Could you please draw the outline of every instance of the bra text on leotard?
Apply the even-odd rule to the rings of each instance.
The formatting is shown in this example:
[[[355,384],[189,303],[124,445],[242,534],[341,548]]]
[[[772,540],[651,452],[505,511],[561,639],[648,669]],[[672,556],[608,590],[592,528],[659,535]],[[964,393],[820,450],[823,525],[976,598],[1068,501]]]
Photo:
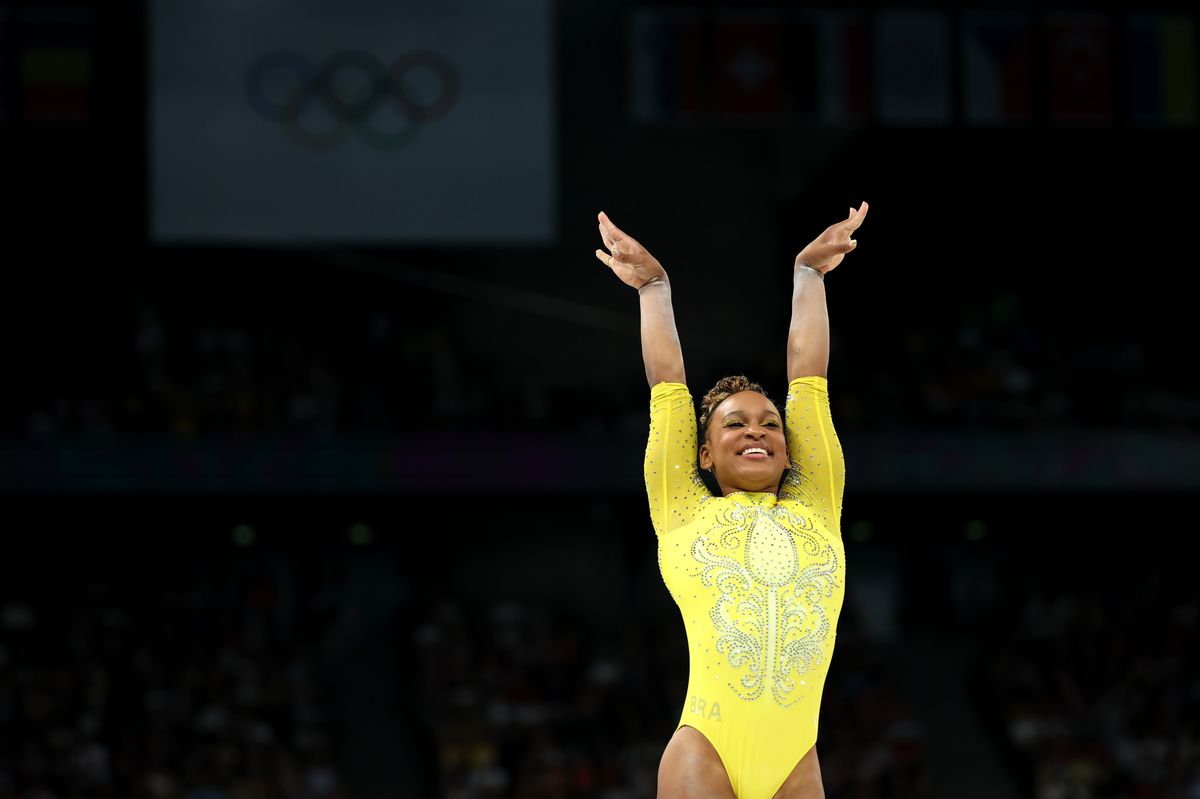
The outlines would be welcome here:
[[[692,696],[690,702],[690,710],[693,714],[717,721],[721,721],[720,710],[720,705],[716,702],[712,703],[707,712],[705,710],[707,703],[704,698],[697,696]]]

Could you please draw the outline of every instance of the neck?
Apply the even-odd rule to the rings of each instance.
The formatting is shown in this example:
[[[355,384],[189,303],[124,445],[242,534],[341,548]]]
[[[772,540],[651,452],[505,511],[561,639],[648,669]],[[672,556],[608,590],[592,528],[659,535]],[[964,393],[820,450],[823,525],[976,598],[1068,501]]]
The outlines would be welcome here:
[[[733,493],[768,493],[777,496],[777,490],[771,487],[753,488],[743,488],[721,485],[722,496],[727,496]]]

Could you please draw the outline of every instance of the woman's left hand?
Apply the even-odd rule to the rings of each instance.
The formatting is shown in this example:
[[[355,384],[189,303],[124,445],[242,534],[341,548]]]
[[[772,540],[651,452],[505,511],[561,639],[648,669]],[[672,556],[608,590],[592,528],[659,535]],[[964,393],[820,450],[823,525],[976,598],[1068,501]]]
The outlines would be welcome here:
[[[851,236],[860,227],[866,216],[869,209],[868,203],[863,201],[858,209],[850,208],[849,215],[845,220],[831,225],[801,251],[795,259],[795,268],[806,265],[824,274],[838,266],[846,254],[854,249],[857,243]]]

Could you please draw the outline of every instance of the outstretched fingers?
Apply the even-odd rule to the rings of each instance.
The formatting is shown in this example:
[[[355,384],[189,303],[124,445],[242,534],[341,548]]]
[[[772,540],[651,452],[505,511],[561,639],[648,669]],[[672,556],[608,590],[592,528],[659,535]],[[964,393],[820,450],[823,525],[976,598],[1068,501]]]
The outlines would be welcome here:
[[[860,227],[865,219],[869,209],[869,204],[864,200],[858,209],[850,208],[850,212],[848,217],[843,224],[848,231],[852,232]]]
[[[610,251],[615,249],[621,241],[629,238],[628,235],[616,226],[602,210],[598,215],[600,233],[605,245]]]
[[[847,253],[856,246],[856,242],[853,238],[853,234],[862,224],[869,209],[868,204],[864,201],[858,209],[851,207],[846,219],[829,227],[822,238],[828,241],[833,247],[830,254]]]

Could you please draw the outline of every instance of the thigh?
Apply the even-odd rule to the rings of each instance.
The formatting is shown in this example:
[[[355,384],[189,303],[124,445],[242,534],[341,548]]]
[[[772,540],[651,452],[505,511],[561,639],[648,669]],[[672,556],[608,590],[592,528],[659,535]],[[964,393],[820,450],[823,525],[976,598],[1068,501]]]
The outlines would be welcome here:
[[[677,730],[668,744],[661,759],[658,777],[658,799],[736,799],[728,774],[716,750],[704,735],[695,728],[684,726]]]
[[[815,744],[797,763],[788,777],[776,793],[774,799],[824,799],[825,795],[816,748]]]

